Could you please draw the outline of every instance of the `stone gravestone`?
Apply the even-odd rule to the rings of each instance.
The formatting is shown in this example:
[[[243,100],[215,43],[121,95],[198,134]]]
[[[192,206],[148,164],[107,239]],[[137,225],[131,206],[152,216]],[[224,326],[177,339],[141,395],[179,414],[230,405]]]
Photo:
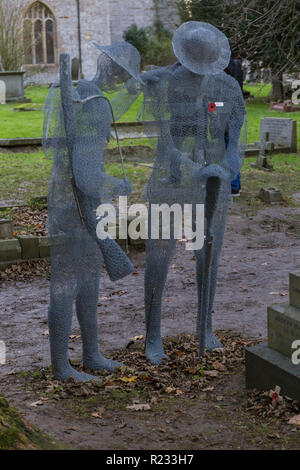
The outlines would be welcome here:
[[[6,85],[4,81],[0,80],[0,104],[6,104]]]
[[[79,59],[75,57],[75,58],[72,59],[71,72],[72,77],[72,81],[78,81],[80,77],[80,68]]]
[[[268,342],[246,349],[246,386],[251,389],[266,390],[274,389],[276,385],[280,387],[282,394],[300,401],[300,271],[290,273],[289,293],[290,297],[289,303],[276,304],[268,308]]]
[[[273,170],[273,167],[270,163],[267,157],[266,152],[267,150],[272,151],[274,148],[274,144],[271,142],[269,142],[269,132],[263,132],[261,135],[261,140],[259,144],[259,155],[255,163],[251,163],[251,166],[256,168],[259,169],[268,171]]]
[[[24,72],[20,71],[7,71],[3,72],[0,72],[0,80],[4,82],[6,86],[6,102],[28,102],[29,99],[25,98],[24,93]]]
[[[12,238],[13,236],[13,229],[11,220],[7,219],[0,219],[0,239]]]
[[[275,147],[275,150],[281,148],[285,150],[289,149],[291,153],[292,152],[297,152],[297,122],[289,118],[274,118],[268,117],[261,119],[260,132],[260,140],[262,141],[264,133],[269,133],[269,141],[273,143]]]

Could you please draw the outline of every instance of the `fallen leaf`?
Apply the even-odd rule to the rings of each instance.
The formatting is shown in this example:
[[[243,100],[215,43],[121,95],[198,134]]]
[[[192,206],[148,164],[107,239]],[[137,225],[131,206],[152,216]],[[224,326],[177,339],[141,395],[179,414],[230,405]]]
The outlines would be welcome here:
[[[127,383],[131,383],[136,381],[137,376],[133,376],[129,377],[122,377],[118,379],[121,381]]]
[[[138,341],[142,340],[144,337],[143,335],[139,335],[137,336],[136,336],[131,339],[130,340],[127,344],[126,347],[126,349],[130,347],[133,344]]]
[[[296,415],[294,415],[288,422],[288,424],[295,425],[300,427],[300,414]]]
[[[129,405],[125,408],[131,411],[147,411],[151,410],[151,406],[148,404],[136,404],[132,405]]]
[[[182,351],[178,350],[176,350],[174,351],[177,356],[181,356],[182,355]]]
[[[165,390],[166,393],[170,394],[174,392],[176,392],[176,388],[172,387],[166,387]]]
[[[105,413],[105,409],[104,407],[100,407],[92,413],[91,416],[97,419],[101,419],[103,416],[104,411]]]
[[[226,367],[221,363],[217,361],[213,362],[212,366],[213,366],[215,370],[222,371],[226,370]]]
[[[141,340],[145,337],[143,335],[139,335],[134,337],[133,337],[131,341],[136,341]]]
[[[166,427],[162,427],[158,429],[160,431],[158,432],[165,433],[167,432],[167,428]]]
[[[184,372],[186,372],[190,374],[196,374],[196,373],[198,369],[196,368],[186,368],[185,370],[184,368]]]
[[[288,292],[284,292],[274,291],[275,292],[270,292],[270,295],[274,295],[287,296],[288,294]]]
[[[156,404],[158,402],[158,398],[156,397],[152,397],[150,401],[152,405],[153,404]]]
[[[211,370],[207,371],[204,371],[204,375],[212,377],[217,377],[219,374],[220,373],[216,370]]]
[[[28,406],[35,407],[36,407],[44,405],[45,401],[46,400],[39,400],[37,401],[32,403]]]

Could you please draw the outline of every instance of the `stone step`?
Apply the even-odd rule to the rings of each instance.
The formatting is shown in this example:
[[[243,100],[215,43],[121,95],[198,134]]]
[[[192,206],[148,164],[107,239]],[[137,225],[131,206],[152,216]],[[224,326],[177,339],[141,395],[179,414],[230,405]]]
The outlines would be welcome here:
[[[300,309],[300,271],[295,271],[297,272],[291,272],[289,276],[289,289],[290,303],[291,305]]]
[[[0,240],[0,262],[5,262],[14,260],[22,258],[21,257],[21,251],[22,253],[20,242],[16,239],[9,239],[7,240]]]
[[[39,256],[39,238],[32,235],[28,235],[24,236],[19,236],[17,237],[20,243],[22,251],[22,258],[25,259],[31,259],[38,258]]]
[[[246,349],[246,385],[247,389],[254,389],[266,391],[274,389],[277,384],[281,389],[281,395],[285,395],[299,401],[300,399],[300,365],[295,364],[288,358],[276,351],[268,347],[268,343],[263,343]]]
[[[40,237],[39,240],[39,257],[42,258],[46,258],[50,257],[50,237]]]
[[[0,219],[0,239],[9,239],[13,237],[13,228],[11,220],[7,219]]]
[[[293,352],[292,345],[296,340],[300,340],[300,309],[289,305],[287,302],[282,304],[279,304],[268,307],[268,346],[273,349],[290,358]]]

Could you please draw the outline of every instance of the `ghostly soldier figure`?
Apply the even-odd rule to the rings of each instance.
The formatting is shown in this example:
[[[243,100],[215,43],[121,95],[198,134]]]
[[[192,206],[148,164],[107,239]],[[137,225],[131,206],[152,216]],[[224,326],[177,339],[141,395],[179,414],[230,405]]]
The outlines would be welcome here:
[[[144,120],[146,126],[155,125],[159,135],[155,162],[152,174],[148,182],[147,195],[150,204],[201,204],[205,204],[205,240],[203,249],[195,251],[198,300],[197,334],[199,341],[199,355],[203,356],[206,348],[211,350],[222,346],[212,332],[212,311],[217,279],[218,261],[223,241],[228,203],[230,196],[230,181],[234,179],[240,170],[241,164],[241,151],[239,140],[245,117],[245,107],[243,98],[238,82],[224,72],[229,62],[231,53],[228,39],[215,27],[207,23],[190,21],[182,25],[175,31],[173,39],[173,50],[179,62],[170,67],[153,69],[142,75],[145,86]],[[150,217],[145,279],[146,353],[149,360],[155,364],[160,364],[165,356],[161,336],[162,297],[169,267],[176,243],[174,235],[170,240],[158,239],[151,239],[151,219]],[[227,148],[225,146],[225,132],[230,136]]]
[[[98,70],[93,81],[79,80],[76,90],[72,87],[70,60],[69,55],[63,54],[60,59],[60,81],[52,87],[45,106],[44,125],[44,150],[47,156],[53,158],[53,163],[48,196],[48,229],[51,239],[51,278],[49,314],[48,318],[51,356],[53,371],[56,378],[63,381],[71,377],[77,381],[85,381],[95,379],[92,375],[80,372],[71,367],[68,357],[68,346],[71,329],[73,304],[75,301],[77,317],[80,325],[83,345],[83,367],[88,370],[112,370],[122,364],[105,358],[100,352],[98,346],[97,308],[99,289],[100,270],[103,260],[111,280],[117,280],[131,273],[134,268],[125,254],[112,238],[100,240],[96,234],[97,223],[96,210],[101,203],[107,202],[119,195],[128,195],[132,189],[127,179],[121,181],[105,173],[104,169],[103,154],[106,143],[110,138],[111,126],[113,119],[113,108],[118,119],[128,108],[137,96],[136,80],[140,80],[139,75],[140,56],[137,50],[128,43],[121,42],[113,45],[104,47],[97,45],[101,52],[98,62]],[[121,87],[119,94],[109,103],[102,91],[112,91]]]

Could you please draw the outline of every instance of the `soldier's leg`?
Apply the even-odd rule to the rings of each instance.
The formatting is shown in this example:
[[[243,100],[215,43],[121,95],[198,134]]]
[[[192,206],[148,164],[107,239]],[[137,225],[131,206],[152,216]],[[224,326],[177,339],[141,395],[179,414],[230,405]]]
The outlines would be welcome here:
[[[206,327],[206,334],[205,345],[206,349],[211,350],[222,347],[222,345],[213,333],[212,326],[212,310],[214,293],[212,296],[212,290],[215,294],[217,274],[214,270],[214,266],[218,261],[218,256],[216,252],[216,248],[214,245],[212,248],[211,260],[212,258],[211,276],[209,284],[209,303]],[[205,271],[204,262],[204,253],[205,247],[201,250],[195,251],[196,265],[196,277],[197,281],[198,301],[197,335],[200,339],[200,317],[202,312],[203,304],[202,300],[204,292],[204,276],[206,275]]]
[[[71,367],[69,362],[68,351],[69,337],[71,332],[72,318],[72,307],[76,294],[76,283],[74,258],[71,253],[68,244],[62,240],[51,247],[51,271],[50,294],[50,303],[48,311],[48,321],[51,357],[53,372],[56,379],[63,381],[68,380],[71,376],[77,381],[89,381],[94,379],[95,377],[78,371]]]
[[[78,266],[77,279],[78,277],[78,292],[76,298],[76,311],[81,330],[83,349],[83,364],[85,369],[90,370],[104,370],[113,371],[116,367],[120,367],[123,365],[116,361],[110,360],[104,357],[99,350],[98,335],[97,307],[98,303],[100,276],[101,266],[103,261],[98,248],[93,240],[87,235],[80,249],[81,255],[81,261]]]
[[[154,364],[160,364],[166,356],[163,348],[161,334],[162,297],[166,281],[169,266],[176,244],[176,240],[152,240],[147,240],[146,260],[145,283],[145,310],[146,332],[146,357]]]

